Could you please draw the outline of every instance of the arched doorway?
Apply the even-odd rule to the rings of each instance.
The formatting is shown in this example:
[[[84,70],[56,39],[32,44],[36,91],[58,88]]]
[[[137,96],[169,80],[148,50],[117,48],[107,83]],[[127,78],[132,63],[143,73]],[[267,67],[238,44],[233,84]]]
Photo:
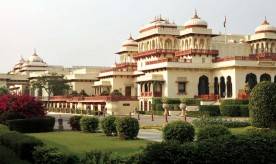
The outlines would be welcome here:
[[[227,76],[227,80],[226,84],[227,88],[227,95],[228,99],[230,97],[232,97],[232,86],[231,77],[229,76]]]
[[[215,95],[219,95],[219,86],[218,77],[215,77],[214,80],[214,93]]]
[[[255,74],[251,73],[250,73],[246,75],[246,78],[245,83],[247,83],[249,87],[250,90],[252,90],[257,83],[257,78]]]
[[[269,74],[265,73],[261,75],[260,78],[260,82],[265,81],[270,81],[271,83],[271,76]]]
[[[198,95],[204,95],[209,94],[209,81],[207,76],[204,75],[199,78],[198,89]]]
[[[225,96],[225,87],[226,89],[225,79],[222,75],[220,78],[220,97],[224,98]]]

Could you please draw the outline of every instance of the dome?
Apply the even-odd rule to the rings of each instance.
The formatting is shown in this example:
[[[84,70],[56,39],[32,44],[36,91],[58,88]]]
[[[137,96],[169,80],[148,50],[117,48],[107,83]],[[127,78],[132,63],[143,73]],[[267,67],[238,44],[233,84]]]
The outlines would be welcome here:
[[[122,45],[123,47],[128,46],[138,46],[138,43],[133,39],[131,35],[130,36],[128,40],[127,38],[126,42],[125,40]]]
[[[36,53],[36,52],[31,56],[29,57],[28,61],[31,62],[43,62],[43,61]]]
[[[208,25],[206,21],[201,19],[197,14],[196,10],[195,12],[195,15],[188,21],[184,24],[184,27],[187,28],[198,27],[203,28],[207,28]]]
[[[265,19],[263,23],[255,29],[255,33],[266,33],[267,32],[276,33],[276,27],[275,27],[271,25],[270,24],[266,19]]]

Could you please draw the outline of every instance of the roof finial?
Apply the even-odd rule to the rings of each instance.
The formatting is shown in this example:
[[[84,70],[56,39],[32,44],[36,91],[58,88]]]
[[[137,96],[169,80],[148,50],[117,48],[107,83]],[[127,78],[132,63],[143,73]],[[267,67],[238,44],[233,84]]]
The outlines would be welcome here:
[[[34,55],[37,55],[36,50],[36,48],[32,49],[34,50]]]
[[[130,32],[129,35],[129,40],[133,40],[132,34]]]
[[[269,25],[269,21],[268,23],[267,18],[265,15],[265,19],[263,23],[261,24],[264,25]]]
[[[192,18],[199,18],[197,13],[197,9],[195,9],[194,17]]]

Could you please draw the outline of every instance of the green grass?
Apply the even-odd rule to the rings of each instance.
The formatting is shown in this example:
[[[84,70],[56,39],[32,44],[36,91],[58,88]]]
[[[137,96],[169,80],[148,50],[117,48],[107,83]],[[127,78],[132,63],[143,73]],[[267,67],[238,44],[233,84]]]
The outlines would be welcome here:
[[[88,133],[68,131],[60,132],[38,133],[33,133],[27,134],[42,140],[46,144],[50,146],[57,147],[61,151],[67,154],[74,154],[80,156],[84,155],[84,153],[93,150],[98,150],[109,151],[113,153],[121,156],[125,156],[133,154],[138,152],[150,142],[143,140],[122,140],[116,137],[107,137],[102,133]]]

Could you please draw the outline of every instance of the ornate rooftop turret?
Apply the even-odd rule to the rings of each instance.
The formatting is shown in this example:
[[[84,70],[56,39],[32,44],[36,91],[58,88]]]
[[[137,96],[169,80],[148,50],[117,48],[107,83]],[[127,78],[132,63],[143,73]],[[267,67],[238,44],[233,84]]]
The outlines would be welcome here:
[[[262,24],[255,29],[255,33],[257,34],[258,33],[276,33],[276,27],[275,27],[271,25],[270,24],[267,20],[265,16],[265,19]]]
[[[184,25],[184,27],[187,28],[199,27],[200,28],[207,28],[208,25],[206,21],[201,19],[198,15],[196,9],[194,15],[189,21],[187,21]]]

